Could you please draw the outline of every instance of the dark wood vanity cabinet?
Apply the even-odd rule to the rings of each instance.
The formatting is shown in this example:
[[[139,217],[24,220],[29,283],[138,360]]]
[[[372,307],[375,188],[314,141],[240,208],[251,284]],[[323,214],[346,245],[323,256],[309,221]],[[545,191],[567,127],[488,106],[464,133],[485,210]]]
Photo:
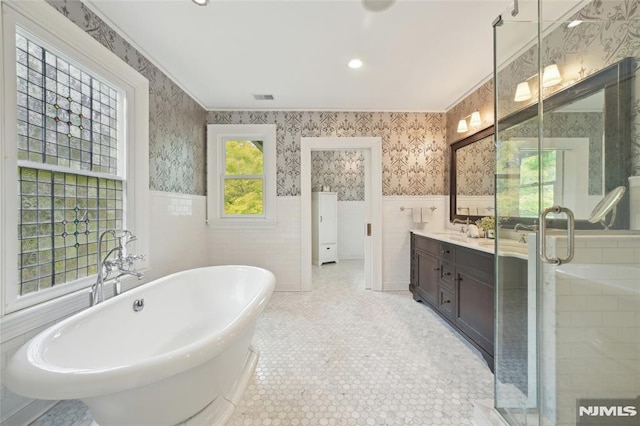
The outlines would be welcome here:
[[[411,233],[411,279],[410,288],[416,301],[424,302],[444,318],[480,351],[493,372],[494,338],[494,258],[492,254],[455,245]]]

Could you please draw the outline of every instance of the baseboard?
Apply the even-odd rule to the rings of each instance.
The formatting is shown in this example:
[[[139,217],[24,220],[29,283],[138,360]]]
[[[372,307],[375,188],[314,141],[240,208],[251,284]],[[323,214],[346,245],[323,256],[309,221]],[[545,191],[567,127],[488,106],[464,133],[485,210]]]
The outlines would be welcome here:
[[[300,282],[278,282],[277,280],[276,285],[274,291],[280,292],[281,291],[295,291],[297,292],[302,291],[301,284]]]
[[[497,411],[496,411],[492,400],[477,400],[472,402],[474,409],[474,416],[472,422],[474,426],[508,426],[508,424]]]
[[[3,421],[1,426],[26,426],[28,425],[43,415],[56,404],[58,403],[58,401],[44,400],[35,400],[23,408]]]
[[[388,282],[383,282],[383,291],[409,291],[409,283],[407,282],[390,282],[386,281]]]

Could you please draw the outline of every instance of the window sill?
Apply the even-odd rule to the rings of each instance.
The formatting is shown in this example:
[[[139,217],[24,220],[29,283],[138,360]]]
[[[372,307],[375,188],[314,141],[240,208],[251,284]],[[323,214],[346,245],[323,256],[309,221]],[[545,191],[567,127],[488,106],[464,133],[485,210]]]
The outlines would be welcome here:
[[[230,219],[211,219],[207,221],[208,227],[215,229],[275,229],[277,222],[275,219]]]

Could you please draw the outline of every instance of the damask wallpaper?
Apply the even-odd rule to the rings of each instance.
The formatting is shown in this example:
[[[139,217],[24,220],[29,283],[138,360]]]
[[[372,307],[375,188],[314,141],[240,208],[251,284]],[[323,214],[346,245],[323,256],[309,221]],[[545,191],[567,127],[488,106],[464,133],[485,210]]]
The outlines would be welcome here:
[[[491,79],[483,84],[453,107],[446,113],[447,127],[447,141],[450,144],[467,137],[481,130],[494,124],[493,116],[494,114],[493,99],[494,81]],[[460,119],[469,115],[475,111],[479,111],[481,117],[482,123],[478,128],[474,129],[468,126],[468,132],[460,133],[457,132],[457,126]],[[467,117],[467,124],[470,122]]]
[[[383,195],[440,195],[445,193],[445,182],[444,178],[446,153],[445,130],[446,121],[444,113],[337,112],[289,111],[210,111],[207,116],[208,124],[268,124],[275,123],[277,127],[277,196],[300,196],[300,137],[322,137],[337,136],[341,137],[378,136],[382,137],[383,169]]]
[[[313,190],[322,190],[322,186],[329,186],[333,192],[337,192],[338,201],[364,201],[365,179],[365,162],[364,152],[360,150],[350,150],[346,151],[311,151],[311,182]]]
[[[493,142],[493,136],[489,136],[472,144],[470,144],[456,151],[456,181],[457,195],[468,196],[480,196],[495,195],[494,185],[495,153]]]
[[[544,37],[542,49],[544,53],[543,64],[556,63],[563,77],[563,82],[544,91],[545,96],[569,86],[626,57],[640,57],[640,0],[617,0],[609,1],[593,0],[567,21],[576,19],[584,21],[581,25],[571,28],[561,25]],[[537,48],[533,46],[519,56],[499,72],[497,89],[498,95],[498,115],[502,117],[526,106],[527,102],[517,103],[513,100],[517,84],[537,73]],[[458,120],[476,110],[488,110],[493,108],[493,94],[486,86],[494,83],[488,82],[448,111],[447,116],[447,139],[450,144],[468,134],[457,135],[456,128]],[[634,136],[632,142],[633,174],[640,175],[640,95],[634,104]],[[531,79],[533,102],[537,96],[536,79]],[[482,115],[483,127],[492,124],[492,116],[486,117]],[[636,93],[640,93],[640,78],[636,78]]]
[[[77,0],[47,0],[48,3],[135,69],[149,80],[150,93],[149,106],[149,121],[150,189],[160,191],[199,195],[206,194],[206,172],[205,167],[206,151],[206,111],[168,77],[81,2]]]

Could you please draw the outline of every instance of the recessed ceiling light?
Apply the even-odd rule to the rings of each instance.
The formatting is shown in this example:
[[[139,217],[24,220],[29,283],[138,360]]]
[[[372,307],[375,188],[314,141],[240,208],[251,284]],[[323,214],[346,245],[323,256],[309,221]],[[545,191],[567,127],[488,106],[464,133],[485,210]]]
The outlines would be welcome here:
[[[197,5],[202,6],[206,6],[209,2],[209,0],[191,0]]]
[[[348,64],[349,67],[353,69],[356,69],[362,67],[363,63],[360,59],[355,58],[351,60],[350,60]]]
[[[395,2],[395,0],[362,0],[362,4],[365,10],[372,12],[381,12],[386,10],[390,8]]]
[[[567,28],[572,28],[577,26],[581,24],[584,21],[579,20],[575,20],[567,24]]]

